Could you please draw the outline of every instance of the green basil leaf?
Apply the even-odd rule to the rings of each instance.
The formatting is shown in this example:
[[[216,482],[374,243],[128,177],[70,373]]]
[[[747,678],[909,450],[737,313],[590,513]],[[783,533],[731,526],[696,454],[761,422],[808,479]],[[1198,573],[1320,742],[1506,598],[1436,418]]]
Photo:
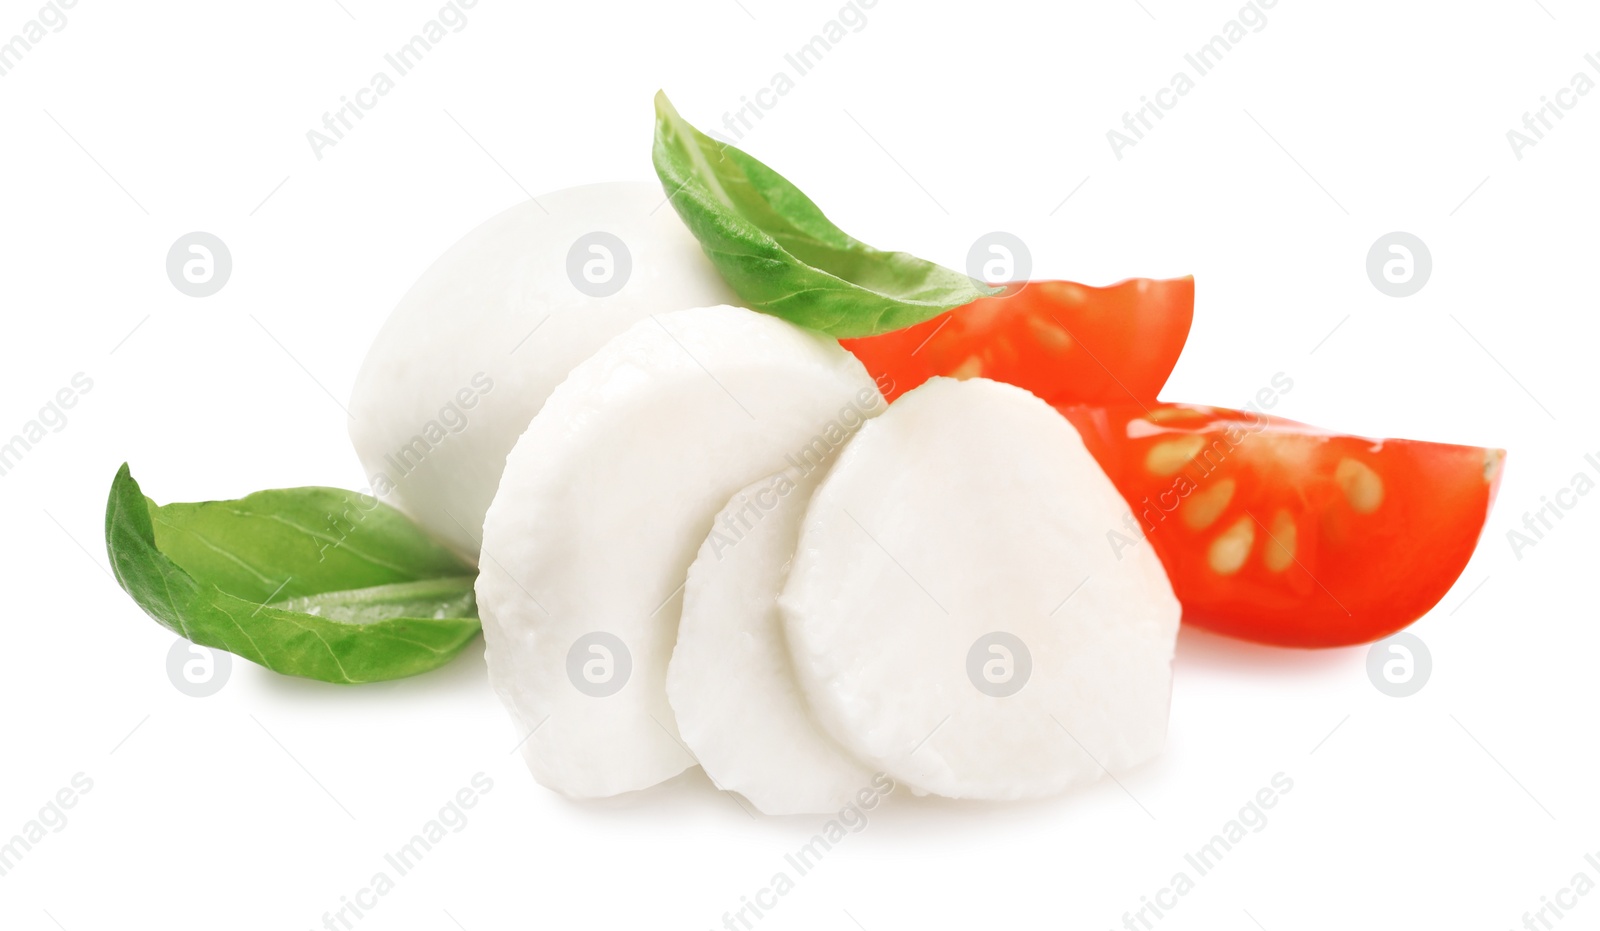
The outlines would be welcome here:
[[[258,492],[240,500],[159,506],[145,497],[125,463],[111,485],[106,514],[106,547],[117,580],[139,606],[156,621],[193,642],[233,653],[280,673],[339,683],[362,683],[410,676],[438,667],[458,654],[480,630],[472,590],[475,572],[395,510],[368,497],[325,487]]]
[[[653,163],[672,205],[729,285],[751,307],[839,338],[870,336],[914,325],[953,308],[999,292],[967,276],[905,253],[876,250],[838,229],[807,196],[772,169],[736,147],[713,140],[682,119],[663,93],[657,92]]]
[[[261,491],[237,500],[166,504],[152,511],[156,547],[190,573],[237,597],[261,601],[472,573],[449,551],[426,535],[401,513],[371,497],[337,489],[312,487]]]

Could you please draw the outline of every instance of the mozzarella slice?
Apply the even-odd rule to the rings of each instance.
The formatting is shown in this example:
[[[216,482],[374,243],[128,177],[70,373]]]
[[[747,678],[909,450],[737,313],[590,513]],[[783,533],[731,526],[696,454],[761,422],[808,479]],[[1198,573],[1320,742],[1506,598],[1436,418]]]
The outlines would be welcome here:
[[[812,499],[781,602],[798,681],[823,728],[856,758],[921,792],[964,798],[1017,799],[1048,795],[1145,762],[1164,742],[1179,608],[1161,564],[1146,541],[1114,552],[1106,533],[1121,528],[1126,505],[1066,419],[1027,391],[982,379],[935,379],[899,399],[852,440]]]
[[[796,682],[777,601],[792,560],[807,504],[827,466],[807,470],[793,469],[759,481],[735,495],[718,516],[689,571],[678,638],[668,671],[667,690],[682,736],[712,780],[721,788],[738,792],[767,815],[840,811],[862,788],[870,786],[873,774],[819,729]]]
[[[862,365],[830,338],[752,311],[722,306],[664,314],[643,320],[605,345],[558,386],[512,451],[485,522],[478,594],[491,681],[527,736],[521,752],[540,783],[574,798],[606,796],[651,786],[694,764],[682,741],[664,688],[688,570],[717,513],[735,492],[761,476],[830,451],[844,441],[840,419],[883,402]]]

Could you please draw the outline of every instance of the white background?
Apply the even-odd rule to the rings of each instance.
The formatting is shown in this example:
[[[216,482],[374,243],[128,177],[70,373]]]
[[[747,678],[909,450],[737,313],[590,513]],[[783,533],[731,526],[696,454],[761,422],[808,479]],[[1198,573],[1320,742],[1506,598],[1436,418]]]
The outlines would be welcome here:
[[[1165,398],[1239,406],[1279,371],[1295,381],[1275,412],[1334,429],[1509,448],[1506,479],[1477,556],[1442,604],[1413,628],[1432,648],[1434,677],[1416,697],[1388,699],[1366,679],[1364,648],[1309,653],[1258,648],[1186,631],[1179,642],[1169,748],[1158,761],[1115,783],[1028,805],[939,804],[898,797],[825,859],[757,927],[882,931],[918,927],[1117,927],[1279,771],[1295,782],[1269,819],[1157,924],[1158,928],[1516,927],[1600,852],[1594,747],[1595,579],[1600,496],[1587,497],[1519,560],[1505,535],[1600,453],[1595,407],[1598,92],[1586,97],[1518,161],[1505,135],[1600,52],[1600,14],[1577,0],[1468,3],[1282,1],[1142,142],[1115,159],[1105,135],[1240,9],[1236,0],[1106,0],[1092,4],[880,2],[741,142],[794,180],[852,234],[959,267],[978,234],[1006,229],[1031,244],[1037,276],[1105,283],[1129,276],[1197,275],[1195,330]],[[133,4],[84,0],[0,82],[1,435],[10,436],[79,371],[95,383],[68,420],[0,481],[6,602],[0,664],[0,836],[9,837],[79,771],[94,781],[69,818],[0,880],[0,926],[12,928],[315,928],[478,771],[495,782],[471,817],[356,926],[362,929],[709,928],[765,884],[822,819],[752,819],[698,777],[612,804],[572,804],[535,785],[510,750],[517,736],[486,683],[479,644],[445,670],[409,681],[347,689],[276,677],[242,660],[214,698],[180,695],[163,669],[173,636],[144,617],[107,575],[101,532],[106,489],[124,459],[157,501],[235,497],[263,487],[365,483],[346,440],[344,402],[369,339],[412,280],[463,232],[532,193],[610,178],[650,178],[651,94],[665,87],[687,118],[712,129],[839,11],[838,0],[524,4],[486,0],[341,142],[315,159],[305,136],[439,9],[436,0]],[[186,298],[165,277],[167,247],[192,229],[217,233],[233,250],[233,279],[213,298]],[[1432,248],[1433,278],[1413,298],[1384,297],[1365,276],[1367,248],[1391,229],[1415,232]],[[0,42],[36,13],[39,0],[2,0]],[[1600,894],[1589,894],[1556,927],[1600,923]]]

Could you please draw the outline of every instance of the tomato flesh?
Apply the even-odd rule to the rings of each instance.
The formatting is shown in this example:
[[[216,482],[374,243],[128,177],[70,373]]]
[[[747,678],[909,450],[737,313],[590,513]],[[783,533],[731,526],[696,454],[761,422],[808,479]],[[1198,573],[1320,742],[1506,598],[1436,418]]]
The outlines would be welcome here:
[[[1193,316],[1194,280],[1187,277],[1167,280],[1132,279],[1107,287],[1093,287],[1066,281],[1019,282],[1008,285],[1002,294],[973,302],[911,327],[872,337],[842,340],[842,344],[861,360],[891,400],[935,376],[967,378],[980,376],[1024,387],[1051,404],[1152,402],[1174,367],[1188,335]]]
[[[1377,440],[1341,435],[1265,414],[1155,401],[1180,354],[1193,319],[1193,278],[1167,280],[1133,279],[1102,289],[1063,281],[1013,283],[1002,292],[893,333],[841,342],[863,362],[891,400],[934,376],[983,377],[1018,385],[1054,405],[1077,426],[1088,447],[1131,506],[1124,526],[1105,529],[1108,545],[1119,550],[1147,536],[1167,570],[1188,623],[1265,644],[1307,647],[1351,645],[1381,639],[1426,614],[1454,584],[1477,545],[1499,482],[1504,451],[1406,440]]]
[[[1388,636],[1423,615],[1448,592],[1474,551],[1498,486],[1505,451],[1436,443],[1339,435],[1284,419],[1244,411],[1180,404],[1060,407],[1131,507],[1124,526],[1106,529],[1108,544],[1117,550],[1146,535],[1165,566],[1188,623],[1257,643],[1318,648],[1362,643]]]

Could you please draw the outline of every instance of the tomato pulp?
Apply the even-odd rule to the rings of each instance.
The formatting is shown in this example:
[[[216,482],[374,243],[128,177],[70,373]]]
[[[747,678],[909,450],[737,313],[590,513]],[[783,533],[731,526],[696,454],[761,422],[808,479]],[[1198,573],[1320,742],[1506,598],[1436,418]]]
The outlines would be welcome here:
[[[1152,402],[1176,363],[1188,335],[1193,315],[1194,279],[1187,277],[1167,280],[1131,279],[1103,288],[1062,281],[1017,282],[1007,285],[1002,294],[974,301],[912,327],[876,336],[841,341],[887,389],[888,401],[936,376],[967,378],[980,376],[1024,387],[1051,404]]]
[[[1285,419],[1243,411],[1171,403],[1109,406],[1059,406],[1131,507],[1123,527],[1106,528],[1107,545],[1118,551],[1147,536],[1164,564],[1188,623],[1256,642],[1301,647],[1347,646],[1383,638],[1422,616],[1448,592],[1474,551],[1499,484],[1504,450],[1395,439],[1376,440],[1333,433]]]

